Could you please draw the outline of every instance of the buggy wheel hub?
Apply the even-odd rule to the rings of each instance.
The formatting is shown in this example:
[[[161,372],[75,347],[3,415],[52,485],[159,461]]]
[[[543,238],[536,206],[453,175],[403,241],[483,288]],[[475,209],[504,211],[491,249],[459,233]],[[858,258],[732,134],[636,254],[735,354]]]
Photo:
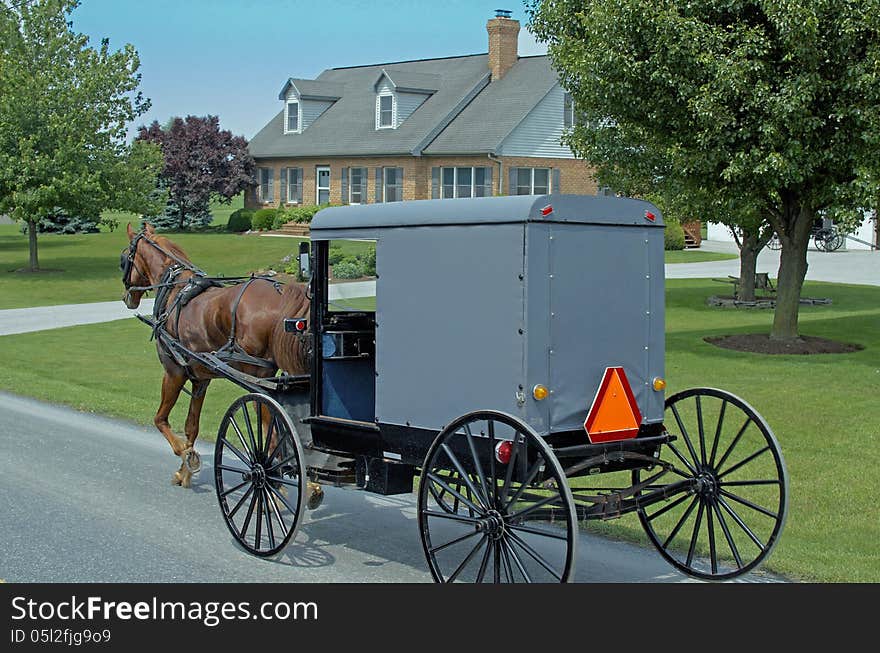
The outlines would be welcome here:
[[[486,515],[478,521],[476,527],[478,531],[483,532],[493,539],[500,539],[504,533],[504,517],[496,510],[490,510]]]
[[[717,479],[713,473],[706,471],[704,471],[699,473],[695,480],[694,492],[705,499],[714,497],[717,495],[718,487]]]
[[[250,480],[257,488],[262,488],[266,483],[266,473],[261,464],[255,464],[252,468],[249,474],[246,475],[246,480]]]

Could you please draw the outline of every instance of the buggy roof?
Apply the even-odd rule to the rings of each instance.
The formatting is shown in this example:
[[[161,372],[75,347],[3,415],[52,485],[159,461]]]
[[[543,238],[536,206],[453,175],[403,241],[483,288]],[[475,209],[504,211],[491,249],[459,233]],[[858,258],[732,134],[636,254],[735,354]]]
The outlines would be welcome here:
[[[311,236],[319,240],[334,236],[339,230],[374,229],[426,226],[478,225],[545,222],[650,227],[663,227],[662,217],[659,210],[649,202],[627,198],[555,194],[551,195],[507,196],[434,200],[420,200],[327,208],[317,213],[311,223]],[[656,216],[653,222],[646,218],[646,211]],[[553,208],[546,216],[542,212],[548,206]]]

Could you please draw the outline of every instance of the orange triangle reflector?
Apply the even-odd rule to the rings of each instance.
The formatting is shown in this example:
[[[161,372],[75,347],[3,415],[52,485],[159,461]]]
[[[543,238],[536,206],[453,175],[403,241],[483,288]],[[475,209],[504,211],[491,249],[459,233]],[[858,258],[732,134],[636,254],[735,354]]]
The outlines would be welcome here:
[[[637,436],[642,417],[623,368],[619,367],[608,367],[605,372],[584,424],[584,428],[591,443],[597,443],[628,439]]]

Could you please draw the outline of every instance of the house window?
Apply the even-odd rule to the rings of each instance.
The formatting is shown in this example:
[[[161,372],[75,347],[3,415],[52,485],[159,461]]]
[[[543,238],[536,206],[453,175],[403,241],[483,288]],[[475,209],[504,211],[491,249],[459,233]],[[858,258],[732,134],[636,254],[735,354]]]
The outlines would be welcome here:
[[[258,194],[258,201],[262,203],[270,203],[274,201],[273,176],[273,168],[257,168]]]
[[[330,168],[327,166],[316,167],[316,197],[318,205],[329,204],[330,200]]]
[[[402,188],[403,168],[383,168],[383,202],[391,202],[402,201],[403,197]]]
[[[565,128],[572,128],[575,124],[575,118],[574,103],[571,94],[566,92],[564,95],[563,112],[563,123]]]
[[[288,102],[286,106],[287,115],[286,120],[286,132],[299,132],[299,102]]]
[[[529,195],[550,194],[550,168],[515,168],[515,195]]]
[[[380,95],[377,99],[377,128],[391,128],[395,125],[393,123],[394,105],[394,98],[390,95]]]
[[[441,172],[441,198],[459,198],[491,196],[492,192],[491,185],[491,172],[486,167],[442,167]]]
[[[302,204],[302,168],[287,168],[287,203]]]
[[[367,189],[366,190],[367,168],[353,167],[349,169],[349,191],[348,204],[357,204],[366,203]]]

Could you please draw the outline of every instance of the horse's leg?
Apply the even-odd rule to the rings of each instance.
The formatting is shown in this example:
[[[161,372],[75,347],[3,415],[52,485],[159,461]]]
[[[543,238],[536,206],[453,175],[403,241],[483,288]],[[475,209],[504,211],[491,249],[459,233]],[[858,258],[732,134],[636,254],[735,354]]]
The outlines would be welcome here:
[[[186,440],[186,448],[182,454],[181,467],[175,475],[175,483],[187,488],[191,487],[192,472],[200,470],[200,458],[193,452],[194,444],[199,434],[200,416],[210,379],[193,381],[192,392],[185,426]]]
[[[182,388],[186,381],[184,374],[176,375],[166,371],[162,381],[160,405],[154,418],[154,424],[166,439],[177,456],[181,456],[187,448],[186,440],[175,435],[171,428],[168,418],[179,397]],[[171,483],[177,485],[181,484],[181,478],[179,473],[175,473]]]
[[[175,454],[179,456],[186,448],[186,440],[175,435],[170,426],[168,418],[179,397],[182,388],[186,380],[184,375],[173,375],[166,370],[162,381],[160,405],[154,418],[154,423],[156,427],[163,435],[171,446]]]

